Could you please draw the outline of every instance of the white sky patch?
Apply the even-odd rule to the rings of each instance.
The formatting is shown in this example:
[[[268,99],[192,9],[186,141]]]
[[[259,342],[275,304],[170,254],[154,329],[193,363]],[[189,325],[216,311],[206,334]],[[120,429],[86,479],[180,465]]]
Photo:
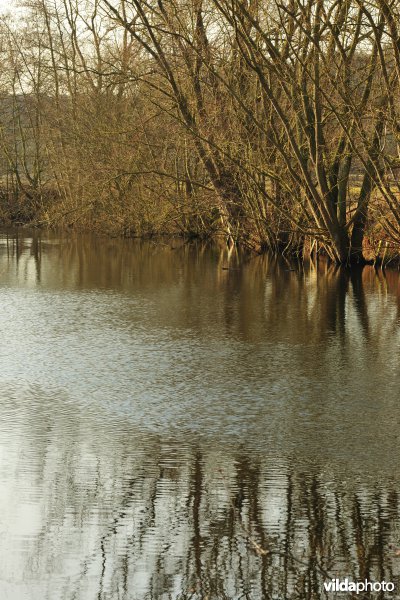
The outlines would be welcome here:
[[[14,0],[0,0],[0,14],[3,15],[9,13],[15,13],[19,10],[22,10],[17,8],[17,2]]]

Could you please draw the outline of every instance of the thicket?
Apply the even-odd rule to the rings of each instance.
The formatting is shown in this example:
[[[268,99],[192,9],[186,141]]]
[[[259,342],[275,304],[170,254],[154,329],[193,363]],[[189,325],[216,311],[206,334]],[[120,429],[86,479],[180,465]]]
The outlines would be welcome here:
[[[0,25],[0,218],[5,222],[32,222],[43,225],[88,228],[118,235],[146,235],[177,233],[187,236],[224,236],[229,243],[239,243],[258,250],[267,249],[284,252],[324,252],[337,263],[360,262],[400,251],[400,206],[399,202],[400,132],[399,99],[400,67],[400,5],[395,0],[52,0],[32,0],[15,15],[3,16]]]

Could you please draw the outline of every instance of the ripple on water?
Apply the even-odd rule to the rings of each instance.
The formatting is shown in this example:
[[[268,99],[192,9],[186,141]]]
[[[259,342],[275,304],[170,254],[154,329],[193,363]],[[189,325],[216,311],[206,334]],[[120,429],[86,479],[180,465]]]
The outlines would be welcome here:
[[[323,582],[318,565],[338,575],[358,575],[368,568],[372,578],[381,579],[381,571],[399,582],[400,561],[389,547],[400,545],[398,483],[398,392],[393,380],[398,368],[400,346],[398,280],[388,272],[384,287],[378,276],[366,269],[355,286],[344,272],[331,271],[288,273],[268,257],[253,260],[230,274],[219,269],[225,250],[192,251],[186,247],[173,252],[124,241],[101,242],[89,237],[57,238],[45,233],[39,257],[30,238],[0,240],[0,336],[0,552],[0,597],[14,600],[167,599],[182,600],[187,597],[238,598],[245,593],[253,599],[307,597],[307,581]]]

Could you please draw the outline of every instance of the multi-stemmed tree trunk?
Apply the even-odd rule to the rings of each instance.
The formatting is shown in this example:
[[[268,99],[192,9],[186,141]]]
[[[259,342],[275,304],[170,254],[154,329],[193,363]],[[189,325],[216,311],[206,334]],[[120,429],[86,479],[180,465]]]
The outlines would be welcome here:
[[[316,232],[334,259],[341,263],[363,260],[363,244],[369,200],[381,174],[382,142],[390,99],[398,82],[388,73],[390,89],[382,94],[379,85],[382,70],[377,55],[382,49],[384,19],[382,11],[376,9],[372,27],[363,1],[325,2],[321,0],[309,0],[304,4],[296,0],[247,3],[241,0],[213,0],[216,6],[234,32],[241,53],[259,81],[265,104],[273,109],[272,118],[279,137],[272,138],[287,166],[286,177],[299,184],[302,196],[301,202],[304,213],[316,228]],[[362,182],[359,190],[351,192],[352,170],[356,168],[362,174]]]

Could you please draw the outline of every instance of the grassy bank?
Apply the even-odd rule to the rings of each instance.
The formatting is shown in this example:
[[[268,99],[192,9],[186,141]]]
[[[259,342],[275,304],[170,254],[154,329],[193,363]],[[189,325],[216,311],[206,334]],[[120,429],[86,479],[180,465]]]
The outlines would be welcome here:
[[[19,193],[7,191],[4,187],[0,192],[0,226],[46,228],[93,232],[113,237],[129,237],[162,239],[166,237],[180,237],[187,240],[196,239],[213,239],[229,246],[236,245],[255,253],[272,252],[298,258],[312,258],[323,257],[331,260],[323,241],[315,237],[304,235],[293,229],[272,246],[258,236],[257,229],[251,227],[251,222],[245,219],[242,227],[239,221],[234,235],[225,229],[219,217],[211,214],[205,204],[202,212],[196,206],[196,214],[183,213],[180,205],[178,212],[174,206],[161,201],[154,208],[153,214],[148,214],[140,219],[137,213],[133,214],[128,202],[124,210],[117,202],[102,202],[90,201],[83,203],[76,201],[72,206],[58,194],[57,190],[42,190],[40,194],[27,188]],[[400,247],[392,241],[379,221],[370,219],[363,242],[363,254],[367,262],[379,266],[398,266],[400,262]]]

